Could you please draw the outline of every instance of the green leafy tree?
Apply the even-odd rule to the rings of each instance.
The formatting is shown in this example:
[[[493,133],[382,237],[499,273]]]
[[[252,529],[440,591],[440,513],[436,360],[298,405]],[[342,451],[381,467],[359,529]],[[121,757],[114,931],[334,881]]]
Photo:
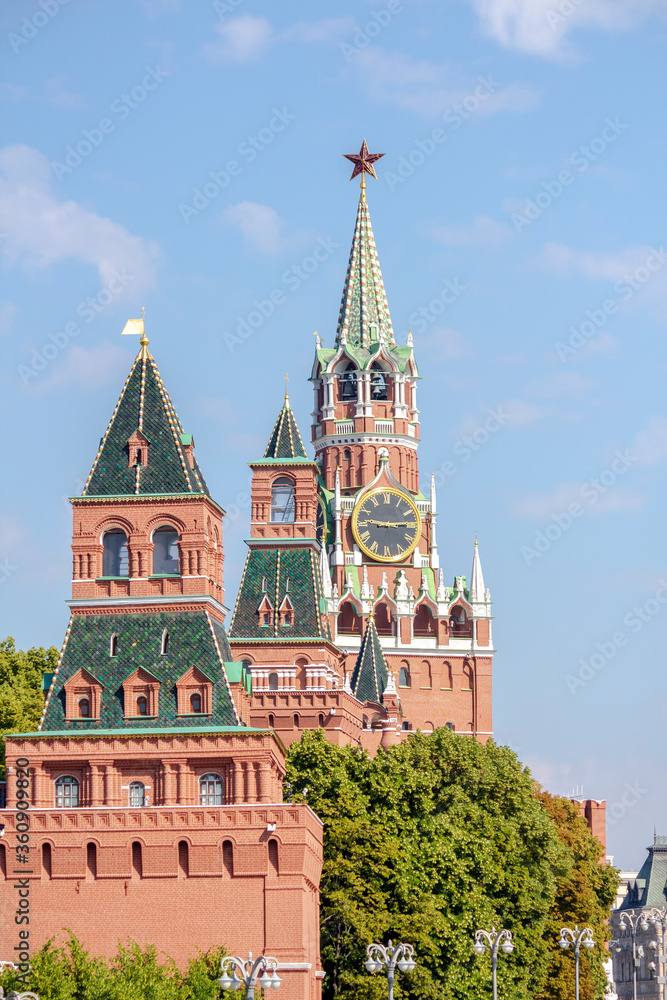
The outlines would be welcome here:
[[[220,961],[225,952],[222,948],[199,954],[192,958],[185,972],[181,972],[173,961],[167,957],[160,963],[155,947],[149,946],[142,948],[132,941],[127,947],[120,945],[117,954],[109,961],[89,954],[71,932],[64,947],[55,947],[52,939],[35,954],[31,967],[29,988],[43,1000],[213,1000],[219,996],[220,988],[216,981],[220,974]],[[16,971],[5,968],[0,976],[0,982],[6,993],[12,989],[25,991],[25,985],[18,981]]]
[[[548,935],[555,941],[562,927],[578,928],[590,927],[597,946],[590,951],[581,948],[580,973],[580,1000],[593,1000],[604,996],[606,983],[602,962],[605,955],[604,944],[608,937],[607,922],[619,881],[618,869],[601,863],[604,859],[602,844],[591,835],[586,822],[575,805],[569,800],[538,789],[537,797],[553,821],[560,839],[567,849],[567,863],[557,879],[555,900],[548,923]],[[566,950],[555,948],[552,953],[546,983],[535,1000],[569,1000],[574,994],[575,977],[573,947]]]
[[[324,864],[321,888],[322,956],[326,974],[325,997],[378,999],[386,993],[386,983],[364,972],[365,946],[375,939],[412,942],[419,960],[416,971],[397,978],[396,997],[476,999],[490,989],[490,957],[477,958],[471,950],[476,928],[507,927],[513,931],[516,952],[499,960],[499,983],[503,994],[517,1000],[531,1000],[547,979],[554,943],[548,936],[559,880],[568,869],[568,851],[543,805],[535,797],[533,780],[508,748],[466,740],[443,728],[428,736],[419,734],[371,759],[357,748],[332,746],[319,731],[308,732],[289,750],[288,777],[296,791],[308,786],[308,801],[324,822]]]
[[[58,652],[56,648],[32,648],[27,651],[16,650],[14,638],[8,637],[0,642],[0,778],[5,776],[5,744],[4,735],[13,732],[27,732],[35,730],[39,722],[43,705],[43,694],[41,688],[43,674],[55,671],[58,659]]]

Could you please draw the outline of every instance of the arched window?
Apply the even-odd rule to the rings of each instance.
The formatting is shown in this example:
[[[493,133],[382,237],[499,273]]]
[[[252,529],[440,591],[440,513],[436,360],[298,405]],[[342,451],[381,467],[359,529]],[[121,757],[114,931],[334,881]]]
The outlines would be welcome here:
[[[79,803],[79,783],[77,779],[71,776],[60,776],[55,783],[55,804],[57,808],[71,808],[78,807]]]
[[[411,682],[409,665],[405,663],[400,667],[399,676],[399,687],[411,687]]]
[[[278,674],[275,672],[271,672],[268,678],[268,682],[269,690],[273,691],[278,690],[279,682]]]
[[[5,880],[7,876],[7,864],[6,849],[4,844],[0,844],[0,876]]]
[[[153,575],[179,575],[179,563],[178,532],[170,527],[161,527],[153,533]]]
[[[350,461],[351,459],[351,454],[350,449],[345,448],[344,451],[343,455],[344,461]]]
[[[139,781],[134,781],[130,783],[129,790],[129,805],[133,808],[145,807],[145,785]]]
[[[325,715],[320,713],[318,716],[318,724],[320,728],[323,728],[325,724]]]
[[[357,400],[356,370],[354,365],[351,361],[344,371],[338,374],[339,388],[339,399],[343,401]]]
[[[473,690],[473,672],[472,668],[469,664],[465,664],[463,668],[462,686],[462,690]]]
[[[193,693],[190,697],[190,704],[191,712],[195,714],[201,714],[202,710],[202,704],[201,695],[197,693]]]
[[[279,873],[279,867],[278,844],[276,840],[273,839],[268,842],[268,848],[269,874],[278,875]]]
[[[341,606],[337,625],[338,633],[345,634],[359,635],[361,631],[361,620],[354,606],[350,601],[346,601]]]
[[[380,364],[376,361],[371,366],[371,400],[385,401],[388,399],[387,384],[385,375]]]
[[[110,656],[117,656],[118,650],[118,637],[116,633],[113,633],[110,639]]]
[[[283,622],[283,626],[291,626],[292,624],[292,617],[291,612],[286,612],[284,613]]]
[[[223,843],[223,866],[228,876],[233,877],[234,871],[234,855],[233,842],[229,840],[225,840]]]
[[[431,664],[427,661],[422,661],[420,673],[421,677],[421,688],[432,688],[432,671]]]
[[[452,674],[452,668],[449,662],[445,661],[443,664],[443,668],[442,681],[441,685],[442,689],[452,689],[453,685]]]
[[[161,646],[161,655],[165,655],[168,653],[169,643],[169,634],[167,629],[165,628],[162,635]]]
[[[137,700],[137,715],[147,715],[148,711],[148,705],[147,698],[141,695]]]
[[[468,638],[472,637],[472,620],[467,617],[466,610],[461,606],[457,606],[452,609],[451,616],[451,631],[453,636],[464,637]]]
[[[455,723],[450,721],[445,724],[445,728],[449,729],[451,731],[455,731]]]
[[[271,728],[275,728],[275,718],[273,714],[269,714],[268,717],[268,726]]]
[[[436,634],[434,621],[432,613],[429,607],[425,603],[421,603],[418,607],[415,616],[413,628],[413,632],[415,636],[433,636]]]
[[[271,496],[271,521],[285,523],[294,521],[295,517],[295,501],[294,499],[295,489],[293,480],[286,476],[282,476],[273,481]]]
[[[402,726],[402,730],[406,731],[410,731],[412,727],[410,722],[408,721],[403,721]]]
[[[205,806],[223,805],[223,785],[221,777],[217,774],[209,773],[200,777],[199,782],[199,804]]]
[[[382,602],[376,606],[374,613],[374,617],[376,629],[379,635],[389,636],[393,634],[391,613],[388,605]]]
[[[300,726],[300,717],[298,713],[294,713],[293,717],[293,721],[294,727],[298,729]]]
[[[46,842],[42,846],[42,866],[44,873],[48,878],[52,878],[52,847],[50,843]]]
[[[183,876],[187,877],[189,874],[189,842],[183,840],[178,843],[178,867]]]
[[[97,876],[97,847],[96,843],[92,842],[87,844],[86,859],[87,874],[91,879],[95,879]]]
[[[90,716],[90,703],[89,699],[84,697],[79,699],[78,705],[79,713],[79,717],[86,718]]]
[[[134,841],[131,848],[132,854],[132,868],[135,875],[139,878],[141,878],[143,874],[143,868],[142,845],[139,841]]]
[[[129,573],[129,564],[128,541],[127,536],[124,531],[119,528],[111,528],[104,534],[103,543],[103,577],[127,577]]]

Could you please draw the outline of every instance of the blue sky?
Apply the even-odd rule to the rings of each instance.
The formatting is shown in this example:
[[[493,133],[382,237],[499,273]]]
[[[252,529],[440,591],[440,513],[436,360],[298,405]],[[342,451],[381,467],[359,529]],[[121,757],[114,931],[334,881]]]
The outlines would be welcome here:
[[[433,469],[439,480],[439,544],[447,578],[469,572],[475,531],[496,616],[495,731],[552,791],[608,799],[610,850],[622,866],[640,865],[654,826],[667,833],[665,644],[667,637],[665,331],[667,272],[665,197],[665,0],[395,0],[277,5],[257,0],[123,0],[9,0],[0,13],[2,147],[0,151],[0,383],[6,459],[0,522],[1,628],[21,645],[61,643],[66,626],[70,571],[70,495],[79,493],[137,347],[120,329],[145,304],[152,351],[215,496],[229,512],[225,526],[227,604],[233,604],[246,550],[248,461],[261,455],[281,402],[285,370],[303,437],[309,439],[313,330],[332,344],[359,191],[341,154],[357,151],[365,135],[371,151],[385,153],[367,193],[395,331],[402,342],[411,325],[421,372],[422,488]]]

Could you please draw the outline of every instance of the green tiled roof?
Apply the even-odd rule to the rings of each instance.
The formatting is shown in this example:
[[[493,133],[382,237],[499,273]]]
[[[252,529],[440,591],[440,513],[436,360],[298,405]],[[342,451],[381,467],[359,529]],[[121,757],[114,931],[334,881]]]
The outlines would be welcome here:
[[[286,393],[284,403],[277,420],[263,458],[268,459],[308,459],[297,425]]]
[[[208,488],[195,459],[192,469],[183,449],[192,443],[192,436],[184,434],[181,424],[165,388],[154,360],[146,351],[142,351],[134,363],[102,440],[90,474],[83,491],[83,496],[114,496],[160,494],[208,494]],[[148,441],[148,458],[146,466],[130,466],[128,441],[136,431],[140,431]]]
[[[648,848],[648,856],[638,874],[637,879],[629,882],[627,894],[618,910],[631,909],[648,909],[653,908],[664,909],[667,904],[667,837],[655,835],[653,846]]]
[[[233,659],[224,627],[204,610],[176,612],[151,612],[136,614],[75,615],[71,619],[60,662],[52,683],[39,730],[78,731],[109,729],[135,730],[146,727],[146,718],[126,720],[124,714],[122,682],[138,668],[146,670],[160,681],[158,704],[159,713],[152,722],[155,727],[193,728],[192,716],[177,716],[176,682],[192,667],[196,667],[213,681],[212,713],[202,719],[201,727],[237,725],[239,721],[232,698],[224,663]],[[65,716],[65,683],[83,667],[103,684],[100,718],[67,720]],[[169,637],[167,654],[161,655],[162,636],[166,628]],[[117,656],[110,656],[111,636],[117,635]]]
[[[13,733],[6,736],[7,739],[30,738],[69,737],[68,738],[79,736],[88,738],[92,736],[101,738],[109,736],[136,737],[146,737],[164,735],[182,735],[190,733],[198,735],[212,733],[234,733],[251,735],[255,733],[266,732],[274,732],[269,728],[248,727],[243,725],[231,726],[202,725],[198,727],[190,727],[152,728],[144,727],[129,729],[113,729],[41,731],[25,733]]]
[[[251,549],[248,554],[234,612],[229,629],[229,636],[231,640],[242,639],[289,640],[293,638],[317,637],[331,640],[328,618],[323,609],[319,563],[314,551],[308,547],[288,549],[281,547]],[[261,626],[258,608],[266,595],[274,612],[272,626]],[[291,626],[280,626],[278,611],[286,595],[293,607]]]
[[[373,617],[369,618],[352,676],[351,685],[355,697],[362,702],[369,701],[379,703],[388,680],[388,668],[374,622]]]

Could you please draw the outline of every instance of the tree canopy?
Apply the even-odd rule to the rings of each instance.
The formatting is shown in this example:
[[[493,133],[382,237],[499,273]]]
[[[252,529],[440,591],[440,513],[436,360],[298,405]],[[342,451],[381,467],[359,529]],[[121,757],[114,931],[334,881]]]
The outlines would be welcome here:
[[[569,801],[538,795],[530,774],[509,748],[482,744],[441,729],[430,735],[418,734],[372,759],[356,747],[331,745],[320,731],[308,731],[289,749],[288,778],[296,792],[308,787],[307,801],[324,822],[324,867],[321,888],[321,940],[326,998],[378,1000],[386,994],[386,982],[364,971],[365,947],[373,941],[405,941],[414,944],[418,962],[415,973],[397,976],[396,997],[476,999],[490,991],[490,957],[476,957],[471,949],[476,928],[505,927],[512,931],[516,951],[498,958],[499,995],[521,1000],[563,997],[568,987],[572,954],[561,954],[556,941],[564,917],[595,924],[598,942],[604,940],[603,923],[616,879],[615,871],[596,865],[601,849]],[[602,996],[600,970],[604,952],[597,947],[590,962],[597,968],[588,997]]]
[[[9,637],[0,641],[0,776],[4,777],[5,744],[4,735],[9,733],[35,731],[39,722],[43,705],[43,695],[41,689],[43,673],[55,671],[58,658],[58,650],[53,646],[48,649],[34,647],[25,652],[16,649],[14,638]]]

